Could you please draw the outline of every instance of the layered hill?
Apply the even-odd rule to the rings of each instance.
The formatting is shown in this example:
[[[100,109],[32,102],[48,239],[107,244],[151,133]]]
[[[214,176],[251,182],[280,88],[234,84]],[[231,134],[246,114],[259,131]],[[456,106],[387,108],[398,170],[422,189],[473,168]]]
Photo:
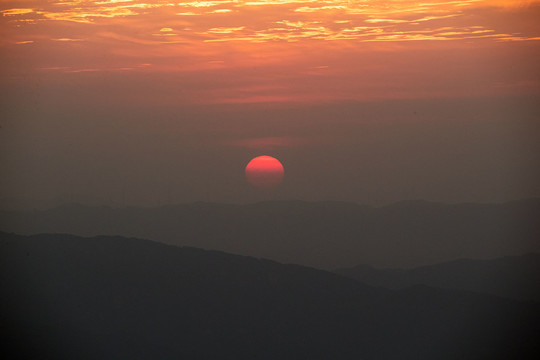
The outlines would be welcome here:
[[[521,302],[467,292],[435,289],[423,286],[394,291],[373,287],[327,272],[295,265],[285,265],[271,261],[191,248],[181,248],[143,240],[114,237],[83,238],[67,235],[46,235],[24,236],[2,233],[0,237],[2,347],[21,358],[60,359],[218,359],[457,359],[481,359],[536,358],[539,354],[537,336],[540,330],[540,309],[537,303]]]
[[[370,285],[392,289],[400,289],[416,285],[424,285],[448,289],[455,289],[471,291],[522,300],[540,301],[540,254],[533,253],[519,256],[510,256],[496,259],[484,260],[461,259],[445,263],[411,269],[377,269],[370,266],[361,265],[350,268],[338,269],[334,272]]]
[[[449,205],[417,201],[400,203],[380,208],[376,208],[341,202],[271,202],[246,205],[234,205],[199,203],[151,208],[114,208],[73,205],[40,211],[0,212],[0,230],[28,235],[39,233],[68,233],[83,236],[109,235],[146,238],[169,244],[219,250],[237,254],[268,258],[278,261],[328,269],[348,267],[363,264],[379,267],[402,267],[407,268],[433,264],[463,258],[485,259],[540,251],[540,198],[501,204],[463,204]]]

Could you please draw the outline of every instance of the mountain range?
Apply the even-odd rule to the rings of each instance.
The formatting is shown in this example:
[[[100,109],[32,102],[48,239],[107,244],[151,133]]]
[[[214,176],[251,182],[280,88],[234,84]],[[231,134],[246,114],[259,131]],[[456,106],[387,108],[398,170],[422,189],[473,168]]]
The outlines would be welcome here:
[[[0,232],[0,301],[3,351],[15,354],[15,358],[68,359],[401,359],[536,359],[540,353],[540,304],[535,302],[519,301],[461,290],[440,289],[422,285],[393,290],[375,287],[325,271],[297,265],[288,265],[267,260],[193,248],[172,246],[140,239],[104,236],[88,238],[56,234],[24,236]]]
[[[28,235],[42,233],[67,233],[83,236],[109,235],[145,238],[169,244],[209,249],[326,269],[344,268],[364,264],[381,268],[409,268],[440,263],[462,258],[485,259],[536,252],[540,254],[540,198],[499,204],[443,204],[420,201],[409,201],[378,208],[343,202],[303,202],[299,201],[269,202],[244,205],[197,203],[149,208],[118,208],[69,205],[46,210],[26,211],[0,211],[0,230]]]
[[[338,269],[334,272],[370,285],[392,289],[401,289],[416,285],[424,285],[447,289],[455,289],[471,291],[505,297],[514,299],[540,301],[540,254],[532,253],[519,256],[510,256],[488,260],[461,259],[438,264],[410,269],[377,269],[370,266],[360,265],[350,268]]]

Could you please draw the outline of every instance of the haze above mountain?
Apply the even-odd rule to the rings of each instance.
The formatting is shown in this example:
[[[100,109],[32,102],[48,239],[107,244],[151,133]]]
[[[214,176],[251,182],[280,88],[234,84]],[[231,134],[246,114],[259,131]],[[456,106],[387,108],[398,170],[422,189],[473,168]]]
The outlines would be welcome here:
[[[342,268],[365,264],[378,267],[407,268],[433,264],[461,258],[487,259],[540,251],[540,198],[499,204],[460,204],[450,205],[417,201],[403,202],[388,206],[377,208],[342,202],[271,202],[241,205],[198,203],[150,208],[117,208],[70,205],[42,211],[0,211],[0,230],[22,234],[53,233],[69,233],[82,236],[113,235],[145,238],[169,244],[199,247],[328,269]]]
[[[423,286],[394,291],[376,288],[327,272],[295,265],[284,265],[271,261],[191,248],[180,248],[143,240],[114,237],[81,238],[69,235],[41,235],[28,237],[0,233],[1,314],[4,350],[15,351],[19,358],[89,359],[148,358],[172,359],[185,358],[210,359],[457,359],[506,359],[510,358],[535,359],[540,354],[536,336],[540,330],[540,306],[536,303],[521,302],[467,292],[436,289]]]

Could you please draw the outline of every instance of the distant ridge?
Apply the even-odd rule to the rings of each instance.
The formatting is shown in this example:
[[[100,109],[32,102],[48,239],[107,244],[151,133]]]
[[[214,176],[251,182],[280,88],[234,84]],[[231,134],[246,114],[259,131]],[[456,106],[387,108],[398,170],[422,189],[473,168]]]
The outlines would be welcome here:
[[[366,284],[393,289],[400,289],[416,285],[424,285],[448,289],[454,289],[472,291],[515,299],[540,301],[540,254],[531,253],[526,255],[516,256],[510,256],[489,260],[481,260],[461,259],[439,264],[409,269],[376,269],[370,266],[360,265],[355,267],[334,270],[335,272]]]
[[[2,350],[19,358],[40,359],[292,359],[363,359],[370,360],[457,359],[536,359],[540,353],[537,335],[540,330],[540,308],[538,304],[520,302],[466,292],[434,289],[426,286],[416,286],[397,292],[373,287],[324,271],[213,251],[169,246],[144,240],[113,237],[82,238],[68,235],[37,235],[29,237],[0,233],[0,310]]]
[[[211,249],[328,269],[351,267],[361,263],[379,267],[400,267],[407,268],[439,263],[460,258],[485,259],[540,251],[540,198],[500,204],[457,204],[451,205],[412,201],[376,208],[343,202],[269,202],[246,205],[199,203],[166,206],[155,208],[120,208],[75,206],[61,207],[44,211],[0,212],[0,230],[24,234],[51,233],[69,233],[82,236],[113,235],[146,238],[165,243]]]

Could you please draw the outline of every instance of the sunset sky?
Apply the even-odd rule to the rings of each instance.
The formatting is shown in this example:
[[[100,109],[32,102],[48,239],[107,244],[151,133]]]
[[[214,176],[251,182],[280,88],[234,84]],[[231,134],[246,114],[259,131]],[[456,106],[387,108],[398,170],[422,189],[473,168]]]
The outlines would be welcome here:
[[[540,195],[540,1],[511,0],[421,1],[398,0],[376,1],[121,1],[92,1],[0,0],[0,112],[0,198],[15,198],[37,203],[83,202],[97,204],[150,206],[189,201],[246,202],[277,199],[346,200],[375,205],[410,199],[452,202],[475,201],[504,201]],[[243,167],[258,154],[277,157],[286,169],[283,183],[271,193],[260,193],[246,184]]]

